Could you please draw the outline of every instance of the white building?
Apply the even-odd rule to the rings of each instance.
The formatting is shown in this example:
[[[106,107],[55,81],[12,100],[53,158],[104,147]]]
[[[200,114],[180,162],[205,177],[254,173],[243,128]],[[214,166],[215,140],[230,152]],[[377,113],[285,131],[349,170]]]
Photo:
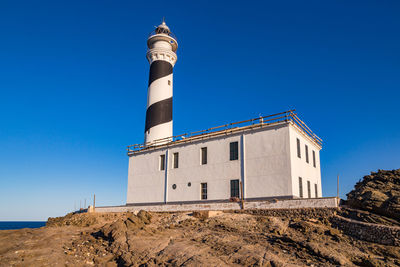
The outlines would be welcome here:
[[[172,137],[172,70],[176,60],[177,42],[164,21],[148,39],[148,48],[147,57],[150,64],[149,92],[145,131],[145,143],[128,147],[129,165],[127,205],[144,205],[174,203],[186,203],[245,200],[258,200],[274,198],[313,198],[322,196],[320,164],[320,153],[322,142],[297,116],[294,112],[290,111],[250,120],[212,128],[208,130]]]

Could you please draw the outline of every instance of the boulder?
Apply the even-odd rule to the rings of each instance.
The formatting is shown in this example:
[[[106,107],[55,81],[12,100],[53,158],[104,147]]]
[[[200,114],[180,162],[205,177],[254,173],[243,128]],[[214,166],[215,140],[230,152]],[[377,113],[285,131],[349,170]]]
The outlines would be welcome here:
[[[356,184],[354,190],[353,190],[347,194],[347,204],[352,207],[366,210],[399,220],[400,220],[400,169],[395,170],[379,170],[363,177],[363,179]]]

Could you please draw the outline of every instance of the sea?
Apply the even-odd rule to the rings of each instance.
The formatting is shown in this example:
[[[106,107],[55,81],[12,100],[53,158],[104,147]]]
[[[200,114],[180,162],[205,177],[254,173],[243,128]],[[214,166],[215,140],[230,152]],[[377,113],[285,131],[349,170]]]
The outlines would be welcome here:
[[[12,230],[26,228],[39,228],[45,226],[46,222],[47,221],[0,221],[0,230]]]

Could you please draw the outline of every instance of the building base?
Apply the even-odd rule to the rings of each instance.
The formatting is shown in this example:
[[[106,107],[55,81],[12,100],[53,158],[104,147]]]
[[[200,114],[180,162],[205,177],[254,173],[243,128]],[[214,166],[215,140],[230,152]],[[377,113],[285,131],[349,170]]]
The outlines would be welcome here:
[[[245,201],[242,208],[241,202],[214,202],[190,203],[170,204],[172,203],[164,204],[150,204],[115,206],[96,207],[96,212],[135,212],[142,210],[156,212],[182,212],[204,210],[229,210],[252,209],[290,209],[313,208],[338,208],[338,201],[336,197],[326,197],[324,198],[294,199],[284,199],[280,200],[276,198],[269,200],[263,200]]]

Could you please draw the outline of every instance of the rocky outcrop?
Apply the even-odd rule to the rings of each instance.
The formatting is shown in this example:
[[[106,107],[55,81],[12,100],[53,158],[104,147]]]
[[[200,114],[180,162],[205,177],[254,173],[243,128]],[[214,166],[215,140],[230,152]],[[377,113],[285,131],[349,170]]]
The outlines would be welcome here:
[[[90,216],[90,215],[86,213],[78,214],[70,213],[66,215],[65,216],[52,218],[52,217],[48,218],[48,221],[46,222],[46,226],[50,227],[71,226],[89,226],[94,224],[97,223],[96,217],[94,216]]]
[[[67,215],[60,217],[53,217],[55,218],[50,217],[46,223],[46,227],[53,227],[72,226],[87,227],[92,226],[98,224],[103,224],[103,226],[105,222],[113,221],[121,216],[115,213],[102,214],[92,213],[68,213]],[[121,215],[126,216],[124,213]]]
[[[355,185],[355,189],[347,194],[347,205],[352,207],[371,211],[382,215],[400,220],[400,169],[395,170],[378,170],[378,172],[373,172],[369,175],[364,176],[362,180]]]

